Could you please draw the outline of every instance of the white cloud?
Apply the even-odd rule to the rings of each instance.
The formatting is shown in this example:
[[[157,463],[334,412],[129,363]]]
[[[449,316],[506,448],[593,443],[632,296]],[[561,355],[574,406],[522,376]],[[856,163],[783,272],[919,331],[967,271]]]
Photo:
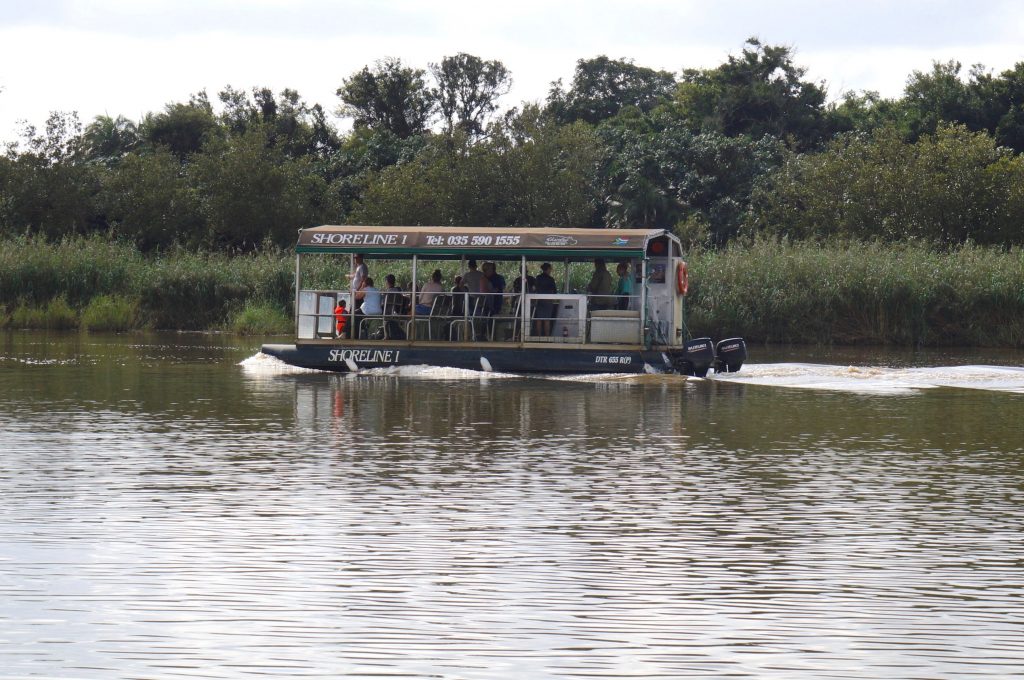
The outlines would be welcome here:
[[[893,2],[757,2],[707,3],[694,0],[642,0],[630,3],[524,0],[514,3],[396,0],[372,3],[349,0],[69,0],[51,3],[0,3],[0,139],[12,139],[17,118],[40,123],[50,110],[79,110],[84,122],[101,113],[137,118],[205,87],[212,96],[226,84],[245,89],[258,86],[297,88],[306,100],[333,109],[341,79],[381,57],[392,56],[419,67],[460,51],[502,60],[510,69],[516,84],[505,105],[544,98],[551,80],[570,79],[577,59],[603,55],[632,58],[641,65],[675,71],[685,67],[713,67],[741,48],[745,38],[755,34],[768,43],[793,45],[810,78],[827,81],[833,98],[847,90],[875,89],[887,96],[899,95],[911,70],[930,68],[932,60],[958,59],[966,67],[979,61],[999,71],[1024,58],[1024,9],[1007,0],[974,2],[969,8],[954,0]]]

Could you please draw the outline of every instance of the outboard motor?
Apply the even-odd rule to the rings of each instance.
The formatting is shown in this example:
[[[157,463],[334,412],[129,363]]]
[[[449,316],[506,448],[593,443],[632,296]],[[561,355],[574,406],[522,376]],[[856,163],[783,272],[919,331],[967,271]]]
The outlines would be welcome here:
[[[718,342],[715,351],[714,369],[716,373],[729,372],[735,372],[739,370],[747,357],[747,353],[745,343],[742,338],[731,338]]]
[[[679,370],[685,374],[703,378],[715,361],[715,356],[713,342],[709,337],[688,340],[684,346],[684,355],[680,362]]]

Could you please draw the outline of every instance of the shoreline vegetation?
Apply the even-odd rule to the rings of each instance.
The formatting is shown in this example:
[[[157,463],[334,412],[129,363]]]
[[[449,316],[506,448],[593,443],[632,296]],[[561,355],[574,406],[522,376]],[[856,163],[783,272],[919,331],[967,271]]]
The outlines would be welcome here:
[[[385,57],[341,78],[334,104],[307,103],[295,89],[225,87],[213,95],[204,90],[135,119],[105,114],[83,123],[74,111],[54,111],[41,129],[26,123],[17,140],[0,147],[0,326],[121,331],[135,329],[225,330],[255,334],[292,332],[294,230],[319,224],[528,226],[668,229],[691,250],[690,332],[695,336],[742,336],[752,342],[1024,347],[1024,61],[1000,71],[948,61],[908,74],[903,95],[887,99],[872,91],[838,92],[809,79],[791,47],[750,40],[716,67],[665,71],[602,55],[577,60],[571,81],[554,81],[544,101],[503,103],[513,76],[503,63],[460,52],[420,66]],[[310,257],[302,286],[334,290],[346,280],[347,264]],[[449,282],[455,265],[440,265]],[[352,124],[335,126],[334,115]]]
[[[692,286],[686,302],[689,330],[695,336],[741,336],[752,343],[838,344],[872,344],[906,346],[947,346],[1024,347],[1024,250],[966,245],[944,250],[918,243],[790,242],[765,238],[754,242],[692,252],[688,259]],[[0,239],[0,327],[8,329],[80,329],[84,331],[181,330],[218,330],[250,335],[292,334],[294,301],[293,254],[275,250],[236,256],[175,250],[156,255],[143,253],[130,244],[80,237],[54,242],[29,238]],[[347,280],[347,261],[310,257],[303,265],[303,286],[335,290]]]

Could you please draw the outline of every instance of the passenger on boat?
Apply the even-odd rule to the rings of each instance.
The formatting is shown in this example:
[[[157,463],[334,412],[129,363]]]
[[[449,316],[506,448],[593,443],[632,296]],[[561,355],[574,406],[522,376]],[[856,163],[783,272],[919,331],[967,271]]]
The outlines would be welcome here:
[[[527,293],[532,293],[536,292],[536,279],[528,273],[526,277],[527,283]],[[512,289],[515,294],[520,294],[522,289],[522,276],[519,276],[514,280]]]
[[[505,290],[506,282],[503,276],[497,272],[495,262],[485,262],[484,267],[484,276],[486,280],[490,285],[492,294],[488,299],[489,303],[486,305],[488,313],[495,315],[500,315],[504,299],[503,294]]]
[[[351,283],[350,288],[353,293],[362,290],[368,277],[368,270],[367,266],[364,262],[364,256],[361,254],[355,254],[353,259],[355,266],[350,276]]]
[[[442,274],[439,269],[435,269],[431,276],[431,280],[423,285],[415,309],[417,315],[426,315],[430,313],[434,301],[438,294],[443,293],[444,289],[441,283],[442,279]]]
[[[353,319],[358,333],[361,333],[361,322],[363,317],[368,316],[381,316],[383,313],[381,292],[375,287],[372,277],[366,277],[364,287],[356,293],[356,298],[362,301]]]
[[[538,300],[533,311],[533,325],[532,334],[540,336],[550,336],[552,328],[555,306],[554,300]],[[541,272],[535,279],[535,292],[539,294],[552,295],[557,293],[557,285],[550,273],[553,266],[546,262],[541,265]]]
[[[348,317],[347,303],[345,299],[340,299],[334,311],[336,322],[336,337],[345,337],[345,333]]]
[[[476,270],[471,270],[464,278],[464,282],[470,290],[469,305],[469,314],[473,316],[482,315],[489,315],[491,310],[492,299],[490,294],[494,292],[493,285],[488,277],[482,272],[476,272],[478,275],[475,289],[469,275]],[[472,265],[476,261],[470,261]]]
[[[593,310],[603,310],[607,309],[613,305],[613,299],[607,296],[612,295],[613,287],[611,276],[607,270],[604,258],[596,258],[594,261],[595,268],[589,283],[586,289],[590,296],[590,308]]]
[[[630,297],[633,293],[633,280],[629,273],[629,265],[628,261],[621,261],[617,266],[616,270],[618,277],[614,293],[616,296],[616,307],[620,310],[624,310],[628,309],[630,302]]]
[[[402,292],[394,278],[394,273],[389,273],[384,279],[384,293],[394,295],[400,297]],[[397,300],[393,300],[392,304],[397,304]]]
[[[457,275],[454,279],[454,284],[450,292],[452,293],[452,313],[455,317],[464,315],[466,295],[470,290],[465,284],[462,276]]]
[[[468,260],[468,271],[462,277],[462,282],[467,288],[469,292],[480,292],[480,288],[483,275],[478,269],[478,265],[475,259]]]
[[[401,288],[397,286],[395,274],[389,274],[385,277],[386,287],[383,296],[383,309],[389,317],[393,315],[406,315],[408,300]],[[387,337],[395,339],[404,339],[405,335],[398,322],[389,319],[385,322],[388,330]]]

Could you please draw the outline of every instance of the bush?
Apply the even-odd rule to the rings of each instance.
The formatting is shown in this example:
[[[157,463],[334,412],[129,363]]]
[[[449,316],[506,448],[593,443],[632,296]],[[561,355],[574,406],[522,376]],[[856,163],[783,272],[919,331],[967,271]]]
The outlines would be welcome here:
[[[136,301],[122,296],[101,295],[92,299],[83,311],[81,317],[81,327],[86,330],[93,331],[108,331],[121,332],[133,329],[138,327],[138,305]]]
[[[78,318],[75,312],[63,297],[59,297],[52,300],[44,306],[35,306],[22,302],[14,310],[10,316],[9,323],[10,327],[21,329],[33,329],[64,330],[78,327]]]
[[[240,311],[234,315],[229,328],[240,335],[259,335],[290,334],[293,329],[293,319],[288,316],[281,307],[268,303],[251,301]]]

